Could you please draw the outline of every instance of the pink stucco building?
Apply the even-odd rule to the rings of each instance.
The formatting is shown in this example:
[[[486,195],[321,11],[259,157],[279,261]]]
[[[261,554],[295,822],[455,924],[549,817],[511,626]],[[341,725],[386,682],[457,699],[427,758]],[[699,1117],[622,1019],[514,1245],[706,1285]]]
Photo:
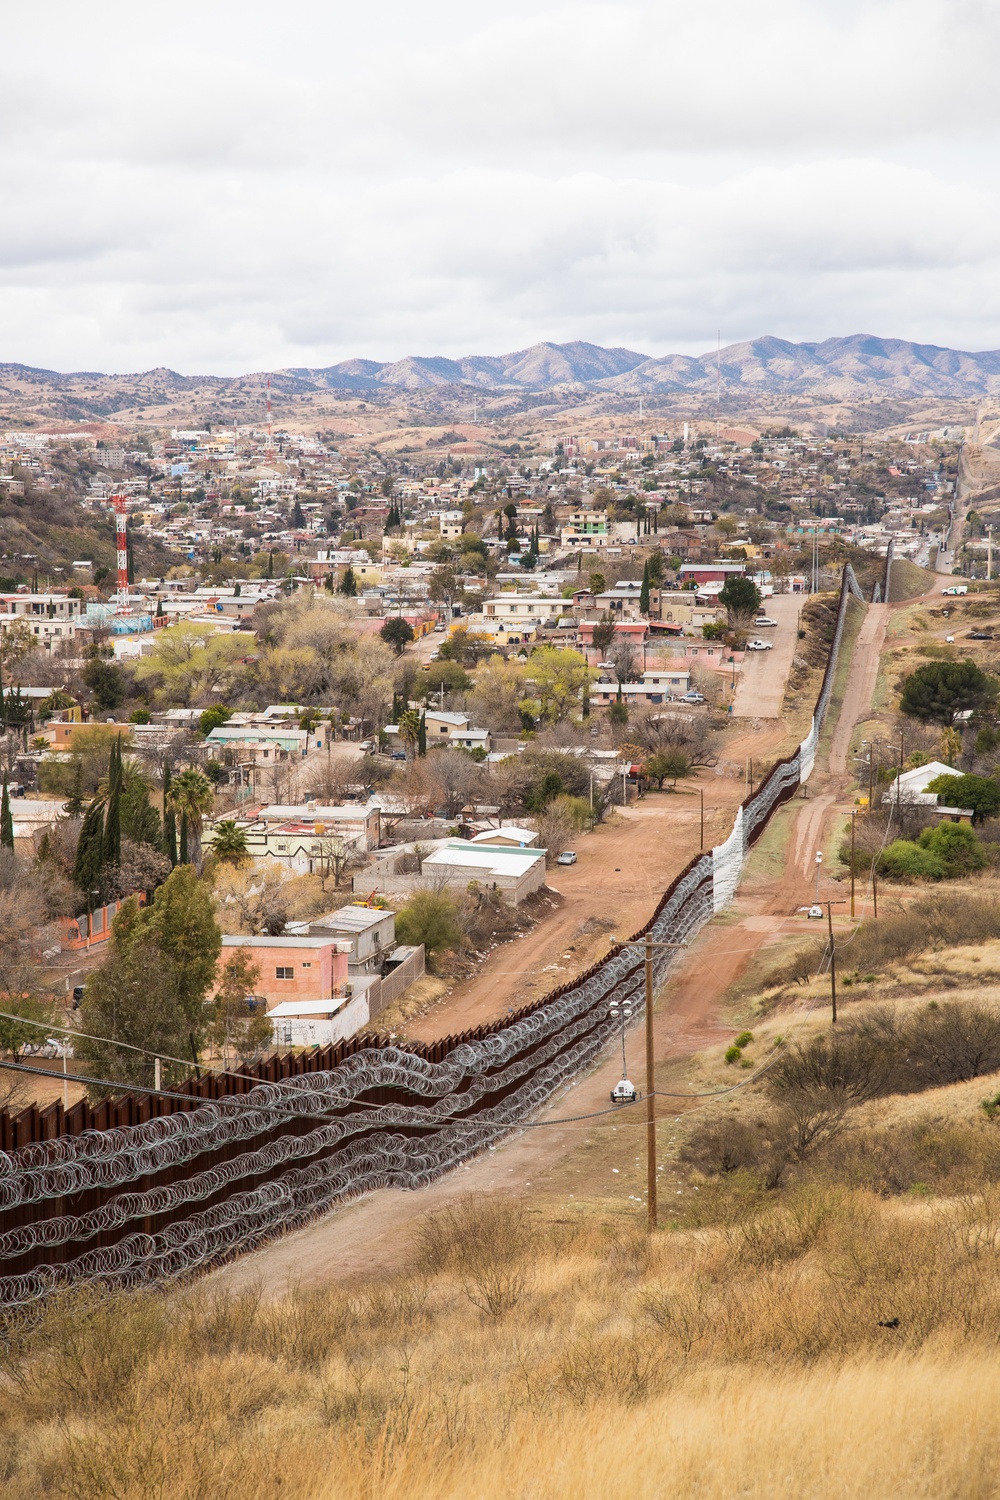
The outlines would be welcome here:
[[[316,937],[227,936],[223,936],[219,972],[237,948],[245,950],[248,959],[260,969],[260,976],[255,986],[255,994],[266,999],[269,1011],[275,1004],[287,1001],[311,1002],[346,995],[347,989],[350,944],[341,940]]]

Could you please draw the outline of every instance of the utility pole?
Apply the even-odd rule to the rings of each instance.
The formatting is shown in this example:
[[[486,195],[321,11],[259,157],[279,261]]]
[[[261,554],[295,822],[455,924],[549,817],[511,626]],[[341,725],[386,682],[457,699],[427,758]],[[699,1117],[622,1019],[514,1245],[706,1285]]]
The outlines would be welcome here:
[[[877,888],[877,857],[872,866],[873,915],[875,921],[878,919],[878,908],[877,899],[878,895]]]
[[[852,919],[855,919],[855,839],[856,817],[856,808],[851,813],[851,876],[850,913]]]
[[[831,999],[832,1003],[832,1025],[837,1023],[836,970],[836,959],[834,938],[832,924],[832,904],[845,904],[841,901],[833,901],[827,900],[820,904],[825,905],[827,913],[829,942],[830,948]]]
[[[647,1175],[648,1227],[651,1232],[657,1228],[656,1137],[655,1118],[655,1073],[654,1068],[652,938],[648,932],[645,937],[644,962],[645,996],[646,1081],[647,1103]]]
[[[704,851],[704,835],[705,831],[704,816],[704,788],[699,785],[698,789],[700,800],[700,851]]]

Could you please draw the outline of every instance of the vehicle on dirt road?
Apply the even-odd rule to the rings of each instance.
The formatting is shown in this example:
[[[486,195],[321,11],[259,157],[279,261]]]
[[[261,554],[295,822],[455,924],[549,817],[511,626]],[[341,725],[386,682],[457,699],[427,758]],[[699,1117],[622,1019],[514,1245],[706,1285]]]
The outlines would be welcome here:
[[[754,620],[754,628],[776,628],[778,623],[775,619],[765,616],[761,616]]]
[[[563,851],[557,857],[556,864],[562,866],[567,866],[574,865],[577,861],[577,853],[570,851]]]
[[[755,639],[748,642],[747,649],[751,651],[765,651],[773,649],[773,643],[764,641],[759,639]]]
[[[693,689],[683,695],[679,701],[689,704],[697,705],[704,704],[706,701],[703,695]]]

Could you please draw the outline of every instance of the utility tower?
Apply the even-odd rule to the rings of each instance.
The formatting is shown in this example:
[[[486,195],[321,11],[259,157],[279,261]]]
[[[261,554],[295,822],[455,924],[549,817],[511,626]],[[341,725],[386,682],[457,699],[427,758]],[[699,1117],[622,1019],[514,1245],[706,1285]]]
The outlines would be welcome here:
[[[114,494],[111,498],[111,503],[115,512],[116,528],[118,610],[121,614],[127,612],[129,591],[127,528],[127,500],[125,494]]]

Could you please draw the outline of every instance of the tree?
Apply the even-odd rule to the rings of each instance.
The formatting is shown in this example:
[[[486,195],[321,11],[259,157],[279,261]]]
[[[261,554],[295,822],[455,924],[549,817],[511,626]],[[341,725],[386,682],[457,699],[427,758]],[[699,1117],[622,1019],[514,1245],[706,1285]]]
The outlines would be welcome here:
[[[343,596],[349,598],[353,598],[357,596],[357,580],[352,566],[348,565],[342,577],[338,586],[338,593]]]
[[[14,849],[14,833],[8,783],[8,779],[5,773],[3,780],[2,792],[0,796],[0,848]]]
[[[228,932],[239,932],[253,936],[268,934],[276,937],[283,932],[289,916],[286,873],[281,867],[271,866],[262,870],[228,864],[220,866],[215,879],[215,897]]]
[[[75,763],[73,779],[70,795],[64,810],[65,816],[71,818],[77,818],[82,816],[85,804],[83,797],[83,770],[82,763],[78,758]]]
[[[105,865],[102,875],[102,894],[107,901],[122,900],[139,892],[152,893],[164,880],[170,872],[171,867],[169,859],[149,843],[137,843],[126,837],[122,837],[118,862],[113,865]]]
[[[976,823],[996,816],[1000,811],[1000,784],[992,778],[974,775],[960,775],[942,774],[928,784],[927,790],[944,800],[944,805],[971,809]]]
[[[211,706],[202,712],[199,719],[199,731],[202,735],[207,737],[214,729],[222,727],[231,717],[232,711],[226,706],[220,704]]]
[[[358,849],[356,844],[340,835],[328,835],[319,840],[319,850],[322,862],[321,884],[324,891],[326,880],[333,874],[335,889],[339,888],[343,876],[349,867],[358,858]]]
[[[942,823],[932,828],[925,828],[917,839],[921,848],[928,851],[942,862],[946,878],[959,878],[984,869],[988,862],[986,851],[972,829],[966,825],[947,823]]]
[[[727,618],[731,628],[742,629],[751,624],[759,610],[762,598],[761,592],[749,577],[734,574],[728,577],[719,595],[719,601],[727,611]]]
[[[96,657],[87,662],[82,672],[82,678],[91,693],[93,705],[97,711],[104,712],[116,709],[123,703],[126,695],[126,679],[122,668],[114,663]]]
[[[254,992],[260,978],[260,969],[251,960],[246,950],[237,947],[222,969],[219,984],[214,997],[208,1038],[222,1053],[224,1065],[230,1067],[233,1053],[244,1063],[256,1060],[272,1041],[272,1024],[267,1015],[265,1005],[256,998]]]
[[[216,824],[212,844],[212,852],[220,862],[235,865],[240,865],[250,858],[246,831],[233,820],[225,819]]]
[[[457,947],[464,937],[458,921],[457,909],[453,900],[445,894],[426,890],[414,892],[407,904],[396,914],[396,938],[403,944],[424,946],[429,962],[435,951]]]
[[[417,746],[417,753],[419,757],[425,757],[427,753],[427,743],[426,710],[420,713]]]
[[[27,1047],[46,1041],[46,1033],[43,1028],[56,1022],[55,1006],[32,996],[12,996],[6,993],[3,998],[3,1008],[9,1015],[0,1017],[0,1050],[10,1056],[14,1062],[18,1062]],[[12,1015],[23,1019],[10,1019]]]
[[[675,788],[677,779],[687,776],[692,769],[690,757],[681,749],[662,749],[651,756],[645,761],[644,774],[649,778],[656,781],[658,789],[662,790],[664,781],[670,778]]]
[[[900,707],[903,713],[921,720],[951,725],[957,712],[981,709],[993,703],[1000,688],[997,680],[987,675],[972,660],[927,662],[906,678],[902,690]]]
[[[163,797],[164,803],[163,836],[164,850],[173,867],[177,865],[178,858],[176,815],[171,805],[169,796],[171,784],[171,770],[169,764],[164,764],[163,773]]]
[[[418,672],[412,695],[418,698],[428,698],[440,693],[442,687],[446,693],[467,691],[473,684],[473,680],[458,663],[446,660],[431,663],[429,670]]]
[[[102,854],[102,864],[107,865],[118,865],[121,854],[121,801],[123,769],[120,737],[112,748],[109,771],[104,824]]]
[[[158,889],[151,905],[139,910],[126,926],[123,940],[140,952],[146,943],[171,956],[177,968],[176,984],[179,1001],[190,1030],[198,1040],[203,1036],[206,1022],[204,999],[214,980],[216,965],[221,949],[221,935],[209,890],[190,866],[177,866]]]
[[[549,723],[555,723],[564,718],[579,705],[583,688],[590,682],[591,671],[582,655],[575,651],[548,646],[534,648],[528,663],[525,681],[532,697],[538,701],[541,716]]]
[[[398,726],[399,738],[405,749],[408,756],[412,756],[418,743],[420,731],[420,715],[415,709],[406,709],[399,715]]]
[[[387,619],[381,628],[379,634],[382,640],[393,648],[396,655],[400,656],[407,645],[414,640],[415,633],[412,627],[406,620],[398,616]]]
[[[186,835],[190,834],[194,845],[193,858],[195,865],[201,867],[201,832],[203,816],[213,807],[214,795],[210,781],[202,772],[194,768],[186,768],[173,778],[169,790],[170,807],[181,822],[182,846],[186,845]],[[187,850],[182,847],[182,862],[184,862],[183,855]]]
[[[73,871],[73,881],[86,896],[88,909],[92,906],[91,895],[95,890],[99,890],[104,866],[103,851],[104,804],[102,799],[95,798],[90,804],[84,816],[77,847]]]
[[[602,614],[600,620],[593,626],[592,639],[593,648],[598,652],[601,659],[605,658],[615,638],[617,628],[617,624],[611,612],[606,610]]]
[[[151,1087],[155,1078],[155,1055],[162,1057],[162,1083],[178,1082],[190,1072],[190,1066],[181,1060],[192,1054],[191,1031],[181,997],[179,963],[175,956],[151,939],[136,943],[133,930],[139,914],[136,902],[128,901],[114,921],[109,955],[103,964],[88,976],[79,1017],[79,1029],[85,1034],[74,1039],[75,1055],[89,1065],[94,1076],[112,1081],[125,1090],[132,1084]],[[88,1092],[100,1098],[120,1090],[93,1083]]]
[[[596,596],[605,592],[607,588],[607,581],[605,575],[599,571],[593,571],[589,574],[588,583],[588,588],[590,593]]]
[[[648,615],[650,606],[650,572],[649,559],[647,558],[644,563],[639,603],[640,611],[643,614]]]

